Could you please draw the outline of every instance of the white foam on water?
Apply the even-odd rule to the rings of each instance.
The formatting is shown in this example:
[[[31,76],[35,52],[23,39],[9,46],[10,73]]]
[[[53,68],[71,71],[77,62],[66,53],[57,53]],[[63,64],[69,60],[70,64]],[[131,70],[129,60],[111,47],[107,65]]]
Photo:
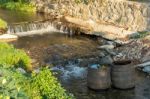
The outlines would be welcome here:
[[[71,78],[82,79],[86,77],[87,73],[87,68],[85,67],[80,67],[76,64],[68,64],[68,65],[64,67],[60,66],[57,66],[50,69],[53,71],[57,71],[61,72],[60,76],[61,75],[60,77],[65,80],[67,80]]]
[[[53,27],[49,26],[46,28],[44,28],[39,30],[35,30],[24,32],[18,32],[14,34],[18,36],[22,36],[35,35],[36,34],[41,35],[46,33],[59,32],[58,30]]]
[[[40,23],[40,22],[38,23],[22,23],[14,25],[12,25],[8,26],[7,34],[13,34],[19,36],[25,36],[38,34],[41,35],[45,33],[60,32],[60,33],[71,34],[71,35],[73,34],[73,30],[71,30],[68,28],[62,25],[61,27],[61,24],[59,28],[58,29],[57,25],[53,24],[55,23],[48,22],[44,22]]]

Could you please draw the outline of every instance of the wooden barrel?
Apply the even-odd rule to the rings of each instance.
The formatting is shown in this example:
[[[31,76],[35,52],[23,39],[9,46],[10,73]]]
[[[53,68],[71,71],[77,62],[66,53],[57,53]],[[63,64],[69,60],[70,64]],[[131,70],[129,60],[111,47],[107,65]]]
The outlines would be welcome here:
[[[112,85],[117,88],[122,89],[127,89],[134,88],[135,86],[135,70],[133,65],[132,67],[132,62],[128,60],[124,60],[122,61],[118,61],[114,62],[113,66],[112,67],[111,75],[112,77],[111,76],[112,80]]]
[[[90,89],[97,90],[105,90],[111,87],[111,80],[110,76],[111,78],[110,73],[110,67],[104,66],[106,67],[102,67],[98,69],[92,68],[89,67],[88,69],[87,80],[87,84]]]

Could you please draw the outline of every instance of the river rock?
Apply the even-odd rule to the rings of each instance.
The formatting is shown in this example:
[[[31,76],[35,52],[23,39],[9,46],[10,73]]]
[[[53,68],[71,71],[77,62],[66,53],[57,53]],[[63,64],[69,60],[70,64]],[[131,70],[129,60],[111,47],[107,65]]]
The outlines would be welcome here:
[[[112,60],[111,56],[107,55],[109,56],[106,56],[102,58],[101,58],[99,63],[102,64],[107,64],[105,65],[109,64],[112,64],[113,62],[113,58]]]
[[[132,39],[133,37],[133,39],[139,37],[140,35],[138,32],[136,33],[132,33],[134,34],[129,35],[129,39],[130,37]]]
[[[116,56],[118,54],[112,49],[106,49],[106,51],[105,49],[106,53],[112,56]]]
[[[146,52],[145,55],[143,55],[143,57],[141,59],[142,62],[145,62],[150,61],[150,53],[149,49],[147,49],[147,53],[145,50],[144,52]]]
[[[58,8],[58,5],[56,4],[48,4],[48,8],[49,8],[54,10]]]
[[[18,37],[19,36],[8,34],[2,34],[4,35],[0,35],[0,40],[5,39],[17,39]]]
[[[98,36],[97,41],[100,45],[112,45],[116,46],[117,43],[116,42],[107,40],[101,37],[99,37]]]
[[[105,49],[103,50],[108,49],[114,49],[115,46],[113,45],[104,45],[97,47],[100,49]]]
[[[146,56],[142,58],[141,61],[143,62],[150,61],[150,56]]]
[[[1,35],[0,36],[0,41],[5,42],[9,42],[14,41],[18,39],[18,36],[9,34],[3,34]]]
[[[40,69],[38,68],[36,69],[34,69],[33,72],[38,74],[40,71]]]
[[[114,40],[114,42],[118,45],[124,45],[129,43],[133,41],[131,40],[124,41],[120,40]]]
[[[98,64],[93,64],[89,66],[89,68],[96,69],[98,69],[100,65]]]
[[[116,46],[116,43],[112,41],[109,41],[105,42],[109,45],[113,45]]]
[[[21,72],[23,74],[27,73],[26,72],[23,68],[17,68],[17,71]]]
[[[138,64],[137,67],[143,67],[150,66],[150,60],[149,62],[141,63],[143,64]]]
[[[98,44],[102,45],[106,45],[107,44],[107,40],[103,39],[103,38],[98,36],[97,39]]]
[[[143,68],[142,71],[148,73],[150,73],[150,66],[147,66]]]
[[[106,56],[107,53],[103,51],[100,51],[98,55],[99,57],[103,57]]]
[[[123,53],[119,53],[113,57],[113,60],[116,61],[120,60],[125,59]]]

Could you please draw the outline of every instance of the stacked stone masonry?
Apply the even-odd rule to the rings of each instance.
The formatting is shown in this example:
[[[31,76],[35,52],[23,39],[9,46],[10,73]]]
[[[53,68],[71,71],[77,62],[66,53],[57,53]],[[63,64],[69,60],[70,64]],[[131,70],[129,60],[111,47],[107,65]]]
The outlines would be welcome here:
[[[36,0],[37,11],[47,13],[49,14],[68,15],[82,19],[87,20],[91,19],[97,22],[107,22],[105,23],[113,24],[117,26],[126,28],[127,30],[138,31],[150,30],[150,2],[139,2],[123,0],[96,0],[92,1],[87,4],[83,3],[76,3],[75,0]]]

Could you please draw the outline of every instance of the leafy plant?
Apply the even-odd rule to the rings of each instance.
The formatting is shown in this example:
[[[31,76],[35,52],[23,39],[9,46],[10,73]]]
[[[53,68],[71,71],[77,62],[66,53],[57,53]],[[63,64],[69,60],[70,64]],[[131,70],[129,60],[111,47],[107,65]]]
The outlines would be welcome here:
[[[11,45],[9,45],[6,43],[0,43],[0,56],[1,54],[0,61],[0,65],[3,66],[7,66],[7,68],[12,67],[22,67],[28,70],[31,70],[32,69],[30,57],[22,50],[16,49]]]
[[[0,29],[6,29],[7,28],[7,24],[4,20],[0,19]]]
[[[49,69],[42,69],[40,73],[36,75],[37,74],[33,74],[33,84],[35,88],[39,89],[39,90],[41,94],[44,98],[45,99],[71,99],[74,97],[70,94],[67,94],[65,89],[62,88],[60,84],[61,83],[58,83],[57,79],[53,76]]]
[[[4,99],[8,98],[15,99],[71,99],[75,98],[70,94],[67,94],[65,90],[61,87],[60,83],[58,83],[57,79],[53,76],[50,70],[45,68],[46,69],[42,69],[40,73],[38,74],[33,73],[32,77],[30,74],[23,74],[15,69],[10,68],[6,68],[0,67],[0,98],[4,98]]]
[[[12,67],[21,67],[27,69],[31,68],[30,59],[23,50],[16,49],[11,45],[6,44],[8,43],[0,43],[0,56],[1,54],[0,61],[0,99],[2,98],[3,99],[70,99],[74,98],[73,95],[67,93],[65,89],[62,88],[60,84],[57,80],[53,75],[49,69],[45,68],[41,69],[41,70],[38,74],[34,73],[31,75],[30,73],[24,72],[26,73],[21,73],[21,71],[18,71],[18,69]]]
[[[0,76],[1,74],[0,79],[0,89],[1,87],[0,92],[0,98],[9,99],[11,98],[16,99],[21,98],[26,99],[27,97],[25,93],[21,87],[20,83],[21,83],[25,80],[26,80],[25,76],[24,76],[19,73],[14,71],[15,70],[7,69],[0,67]]]
[[[12,10],[17,10],[31,12],[35,12],[36,11],[36,7],[32,4],[28,1],[30,0],[3,0],[5,1],[0,1],[0,7],[3,8],[4,8]]]

